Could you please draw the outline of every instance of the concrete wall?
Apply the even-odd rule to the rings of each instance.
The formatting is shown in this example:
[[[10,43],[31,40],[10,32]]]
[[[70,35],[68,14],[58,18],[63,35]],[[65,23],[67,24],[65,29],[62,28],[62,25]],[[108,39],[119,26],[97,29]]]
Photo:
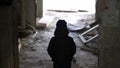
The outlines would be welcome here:
[[[37,2],[37,17],[41,18],[43,15],[43,0],[36,0]]]
[[[36,23],[36,5],[35,0],[24,0],[25,2],[25,10],[26,22],[28,24],[34,25],[35,27]]]
[[[99,42],[100,40],[99,45],[100,43],[99,51],[100,49],[99,56],[99,68],[120,68],[120,60],[119,62],[120,56],[120,36],[119,38],[120,34],[120,4],[119,6],[120,1],[118,0],[97,0],[96,9],[96,19],[99,23],[100,24],[99,31],[100,36],[99,37]]]
[[[15,0],[13,0],[12,3],[13,4],[6,5],[8,4],[0,5],[0,68],[17,68],[19,67],[18,62],[19,62],[18,58],[18,54],[17,41],[17,28],[16,24],[17,26],[16,19],[17,19],[16,14],[16,9]]]
[[[24,29],[26,26],[27,25],[34,25],[35,27],[36,23],[36,5],[35,0],[18,0],[18,7],[17,5],[18,9],[19,21],[19,23],[18,24],[20,29]]]
[[[35,25],[36,23],[36,17],[35,4],[35,0],[1,0],[0,3],[0,68],[19,68],[19,59],[18,46],[17,35],[18,29],[17,31],[18,24],[21,25],[19,24],[24,24],[22,25],[24,29],[24,25],[29,24]]]

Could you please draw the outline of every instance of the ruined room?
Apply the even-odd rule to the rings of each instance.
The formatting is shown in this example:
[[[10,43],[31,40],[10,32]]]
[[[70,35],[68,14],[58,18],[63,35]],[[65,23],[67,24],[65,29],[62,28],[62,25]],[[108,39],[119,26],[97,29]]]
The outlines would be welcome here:
[[[67,25],[69,30],[70,31],[69,36],[73,37],[74,40],[77,46],[77,50],[73,60],[72,63],[72,68],[120,68],[119,58],[120,56],[119,52],[120,50],[120,37],[119,39],[120,31],[120,9],[119,0],[93,0],[89,1],[85,0],[83,1],[81,0],[77,2],[79,0],[74,0],[68,3],[66,2],[67,0],[61,3],[54,0],[53,4],[52,0],[45,3],[46,0],[0,0],[0,33],[1,31],[0,38],[1,36],[0,43],[0,68],[52,68],[52,63],[50,58],[46,51],[47,46],[50,39],[54,34],[55,24],[57,20],[61,19],[65,19],[68,23]],[[58,3],[55,5],[61,5],[62,4],[65,9],[58,7],[54,9],[52,9],[47,7],[52,7],[51,6],[56,3]],[[93,11],[87,10],[91,8],[89,4],[89,3],[93,2],[92,6],[94,5],[91,10]],[[52,3],[51,5],[45,5],[49,3]],[[74,6],[74,10],[70,8]],[[83,4],[83,3],[85,1],[87,1],[88,2]],[[49,8],[47,10],[47,12],[45,8]],[[81,6],[85,6],[83,7],[81,9]]]

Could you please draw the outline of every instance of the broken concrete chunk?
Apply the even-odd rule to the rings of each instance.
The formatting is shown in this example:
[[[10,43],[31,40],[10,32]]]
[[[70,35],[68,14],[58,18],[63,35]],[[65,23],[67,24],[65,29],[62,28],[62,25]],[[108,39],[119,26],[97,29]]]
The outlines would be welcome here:
[[[47,27],[53,22],[55,17],[50,16],[47,16],[43,17],[39,20],[37,22],[37,26],[40,27]]]

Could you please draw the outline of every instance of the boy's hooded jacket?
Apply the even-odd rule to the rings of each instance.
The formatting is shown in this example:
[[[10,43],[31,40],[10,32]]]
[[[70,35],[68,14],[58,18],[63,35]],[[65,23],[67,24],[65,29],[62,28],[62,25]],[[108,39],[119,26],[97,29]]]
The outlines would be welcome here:
[[[49,43],[47,51],[48,51],[48,53],[54,62],[71,62],[74,54],[75,54],[76,50],[76,46],[72,38],[68,36],[69,30],[68,32],[67,26],[67,22],[66,24],[65,20],[59,20],[56,25],[56,28],[54,33],[54,37],[52,37]]]

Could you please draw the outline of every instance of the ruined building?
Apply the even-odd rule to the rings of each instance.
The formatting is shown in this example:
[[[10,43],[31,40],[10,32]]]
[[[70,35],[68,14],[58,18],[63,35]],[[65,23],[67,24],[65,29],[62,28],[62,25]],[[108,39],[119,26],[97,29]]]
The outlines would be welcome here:
[[[28,23],[29,24],[35,26],[36,26],[36,17],[40,17],[41,18],[43,14],[42,9],[42,0],[4,0],[0,0],[0,68],[19,68],[19,56],[18,47],[18,39],[17,32],[18,34],[18,29],[24,29]],[[120,0],[97,0],[96,5],[96,20],[99,24],[99,48],[98,67],[101,68],[120,68],[120,53],[119,55],[120,49],[120,36],[119,38],[120,32]],[[35,6],[39,6],[39,8],[37,7]],[[37,1],[37,3],[35,2]]]

